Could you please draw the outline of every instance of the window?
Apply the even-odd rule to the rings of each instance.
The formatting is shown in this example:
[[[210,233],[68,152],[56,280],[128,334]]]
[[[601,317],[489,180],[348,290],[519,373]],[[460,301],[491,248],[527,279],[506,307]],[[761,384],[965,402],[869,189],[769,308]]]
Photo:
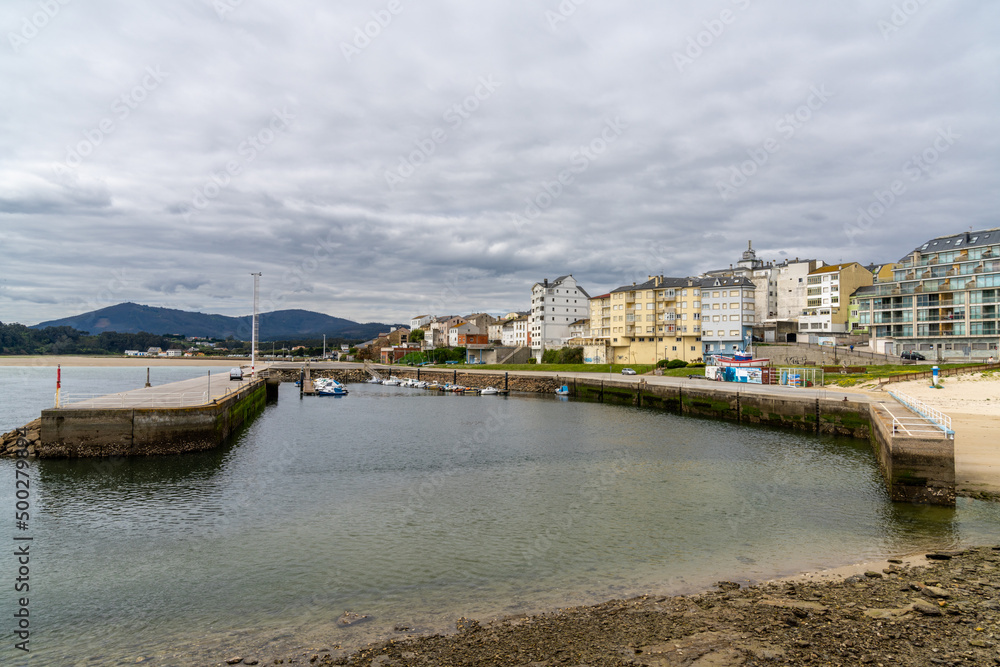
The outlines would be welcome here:
[[[677,346],[675,345],[676,346],[672,346],[672,351],[677,351]]]

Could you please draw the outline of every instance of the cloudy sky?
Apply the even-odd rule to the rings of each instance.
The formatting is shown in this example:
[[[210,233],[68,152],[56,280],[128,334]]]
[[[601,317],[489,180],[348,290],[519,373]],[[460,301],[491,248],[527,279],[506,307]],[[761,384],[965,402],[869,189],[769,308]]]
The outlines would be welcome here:
[[[828,262],[896,260],[929,237],[996,226],[1000,185],[1000,3],[983,0],[879,0],[815,3],[787,0],[716,0],[697,2],[558,0],[361,0],[354,2],[234,0],[4,0],[0,10],[0,321],[31,324],[125,301],[232,315],[251,312],[252,271],[261,271],[261,309],[304,308],[361,321],[402,322],[414,314],[527,309],[531,283],[571,272],[592,295],[658,273],[687,276],[736,262],[749,239],[764,260],[814,256]]]

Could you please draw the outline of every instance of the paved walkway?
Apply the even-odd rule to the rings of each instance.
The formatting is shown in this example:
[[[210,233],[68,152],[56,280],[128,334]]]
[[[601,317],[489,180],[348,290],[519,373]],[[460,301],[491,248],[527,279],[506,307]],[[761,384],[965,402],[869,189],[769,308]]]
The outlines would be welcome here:
[[[243,381],[230,381],[228,371],[224,373],[207,374],[186,380],[113,394],[84,398],[77,395],[68,395],[63,398],[61,407],[65,409],[83,409],[192,407],[208,404],[248,385],[251,380],[245,375]],[[244,373],[248,372],[250,368],[245,368]],[[264,369],[259,367],[258,372]]]

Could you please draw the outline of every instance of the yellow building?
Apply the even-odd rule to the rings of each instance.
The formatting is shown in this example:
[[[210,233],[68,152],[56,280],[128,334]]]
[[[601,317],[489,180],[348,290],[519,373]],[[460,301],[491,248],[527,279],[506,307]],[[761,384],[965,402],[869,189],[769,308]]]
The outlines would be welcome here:
[[[654,364],[660,360],[679,359],[693,361],[701,358],[701,293],[697,279],[651,276],[647,282],[616,288],[608,298],[611,360],[615,364]],[[594,321],[594,304],[590,312]],[[603,302],[600,306],[603,323]]]

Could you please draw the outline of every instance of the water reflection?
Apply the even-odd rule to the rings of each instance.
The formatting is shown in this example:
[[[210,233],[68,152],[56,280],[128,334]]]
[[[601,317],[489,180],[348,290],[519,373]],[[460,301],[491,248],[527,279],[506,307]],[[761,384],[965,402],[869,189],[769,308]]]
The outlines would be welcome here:
[[[961,500],[956,510],[891,505],[867,443],[682,417],[650,410],[531,397],[448,396],[416,390],[355,384],[345,399],[298,398],[297,388],[284,384],[280,397],[227,448],[175,457],[37,462],[36,532],[46,579],[37,601],[47,615],[44,661],[85,647],[104,664],[191,641],[192,632],[211,633],[207,643],[220,646],[229,633],[323,633],[347,642],[391,632],[397,624],[434,630],[450,628],[455,618],[534,611],[646,592],[687,592],[721,579],[757,579],[914,550],[994,539],[1000,516],[997,506]],[[345,608],[372,615],[375,620],[347,631],[334,624]],[[13,479],[10,461],[0,463],[0,483]],[[10,525],[0,527],[0,539],[9,539]]]

